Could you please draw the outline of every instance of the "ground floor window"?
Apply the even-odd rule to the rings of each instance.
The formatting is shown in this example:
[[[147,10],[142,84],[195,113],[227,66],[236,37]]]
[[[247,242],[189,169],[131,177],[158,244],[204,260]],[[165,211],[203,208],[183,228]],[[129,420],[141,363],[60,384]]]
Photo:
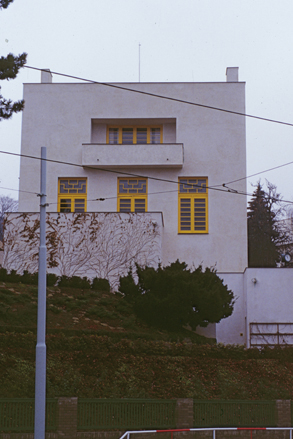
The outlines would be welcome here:
[[[123,178],[118,178],[118,212],[147,212],[147,179]]]
[[[58,211],[66,213],[67,212],[86,212],[87,190],[87,178],[58,178]]]

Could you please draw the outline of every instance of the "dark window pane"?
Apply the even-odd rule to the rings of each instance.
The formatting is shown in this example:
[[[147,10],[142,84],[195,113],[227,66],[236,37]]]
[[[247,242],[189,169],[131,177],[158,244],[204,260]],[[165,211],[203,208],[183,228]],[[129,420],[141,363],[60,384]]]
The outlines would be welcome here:
[[[161,132],[160,128],[151,128],[151,134],[150,143],[155,144],[156,144],[160,143],[161,139]]]
[[[109,144],[118,144],[119,140],[119,133],[118,128],[109,128]]]
[[[119,211],[122,212],[131,212],[131,199],[120,199],[119,207]]]
[[[147,142],[147,128],[137,128],[137,136],[136,143],[139,144],[146,144]]]
[[[122,131],[122,144],[133,144],[133,128],[123,128]]]
[[[61,199],[60,202],[60,212],[62,212],[66,213],[71,212],[71,199]]]

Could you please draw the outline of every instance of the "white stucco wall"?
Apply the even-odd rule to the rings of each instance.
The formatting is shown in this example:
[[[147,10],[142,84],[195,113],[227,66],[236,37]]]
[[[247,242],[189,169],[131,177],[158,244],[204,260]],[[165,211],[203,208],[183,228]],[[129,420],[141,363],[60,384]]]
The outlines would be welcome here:
[[[47,146],[47,158],[82,165],[82,144],[96,141],[105,135],[105,126],[92,130],[97,121],[110,120],[161,121],[163,128],[163,141],[183,143],[184,159],[182,168],[169,168],[149,166],[143,170],[134,166],[121,168],[123,172],[148,176],[148,211],[163,211],[164,225],[162,252],[162,263],[166,264],[179,258],[189,264],[208,266],[216,265],[218,270],[224,272],[242,272],[247,265],[246,196],[209,189],[208,213],[209,229],[208,234],[178,234],[178,198],[177,187],[178,177],[208,177],[209,186],[219,185],[246,176],[245,127],[245,118],[237,115],[211,109],[158,98],[95,84],[44,83],[42,84],[24,84],[25,109],[23,115],[21,153],[40,157],[40,146]],[[245,113],[245,84],[238,82],[217,83],[130,83],[117,85],[200,104]],[[116,168],[117,173],[113,173],[92,169],[48,162],[47,195],[48,211],[57,212],[58,177],[88,177],[87,212],[117,212],[117,177],[122,176]],[[20,171],[20,186],[23,191],[39,192],[40,162],[22,157]],[[20,192],[19,211],[33,212],[39,210],[39,200],[36,195]],[[246,191],[245,180],[232,185],[236,190]],[[161,178],[173,182],[153,180],[149,177]],[[105,201],[91,201],[97,198],[105,198]]]
[[[235,299],[234,309],[231,316],[220,321],[216,326],[216,338],[218,343],[229,344],[239,344],[241,345],[246,344],[247,333],[246,335],[246,297],[244,293],[244,273],[218,273],[218,276],[223,280],[225,285],[233,291]]]
[[[283,323],[292,324],[288,327],[288,331],[292,331],[293,323],[293,268],[247,268],[244,273],[217,273],[235,294],[236,299],[234,310],[232,315],[226,319],[223,319],[216,327],[216,335],[217,341],[226,344],[244,344],[249,347],[250,345],[250,323],[270,323],[274,324],[279,323]],[[266,327],[270,331],[275,328]],[[285,332],[287,328],[282,328]],[[272,340],[268,336],[267,340]]]
[[[293,323],[293,268],[275,268],[271,269],[265,268],[250,268],[245,270],[244,279],[244,287],[246,295],[247,305],[247,320],[248,326],[250,322],[262,323]],[[249,326],[246,331],[249,332]]]

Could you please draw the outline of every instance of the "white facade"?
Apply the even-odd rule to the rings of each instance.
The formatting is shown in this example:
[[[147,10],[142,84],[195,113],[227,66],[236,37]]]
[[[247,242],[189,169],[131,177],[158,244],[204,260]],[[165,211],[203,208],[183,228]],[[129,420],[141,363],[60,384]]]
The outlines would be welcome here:
[[[246,197],[221,191],[221,184],[246,176],[245,118],[229,112],[245,113],[245,83],[238,81],[238,68],[229,68],[227,72],[227,82],[211,83],[130,83],[105,85],[76,83],[51,83],[50,73],[43,72],[41,84],[24,84],[25,107],[23,115],[21,154],[40,157],[40,146],[47,146],[47,158],[60,163],[48,162],[47,191],[48,212],[58,212],[58,178],[87,178],[87,212],[117,212],[117,178],[139,175],[147,177],[147,212],[162,212],[163,220],[161,253],[160,259],[164,265],[179,259],[191,265],[216,266],[219,272],[243,273],[247,265]],[[178,181],[179,177],[194,178],[204,177],[209,183],[206,218],[209,228],[203,233],[180,233],[178,222]],[[160,126],[162,139],[160,144],[133,144],[113,145],[108,143],[107,132],[111,126],[126,126],[139,127]],[[20,187],[22,191],[38,193],[40,185],[40,161],[22,157],[20,169]],[[20,191],[19,212],[36,212],[40,209],[38,196]],[[246,192],[246,184],[244,180],[233,184],[233,189]],[[192,105],[179,101],[186,101],[200,105]],[[61,162],[73,163],[79,166],[73,166]],[[101,197],[105,201],[93,201]],[[153,95],[169,97],[164,99]],[[214,108],[229,110],[221,111]]]
[[[221,321],[216,325],[215,336],[218,342],[226,344],[244,344],[248,347],[253,347],[265,345],[293,345],[293,302],[292,298],[293,294],[293,268],[247,268],[244,273],[218,273],[219,275],[233,292],[236,298],[233,314],[228,318]]]
[[[234,293],[236,298],[233,314],[219,323],[198,329],[198,333],[217,338],[218,342],[251,346],[266,344],[293,344],[292,301],[293,270],[289,268],[261,269],[247,267],[247,230],[246,197],[235,192],[246,191],[246,180],[237,181],[246,175],[245,117],[232,112],[245,114],[245,84],[238,81],[238,68],[227,68],[227,82],[217,83],[156,83],[90,84],[53,83],[50,71],[43,71],[41,84],[24,84],[25,109],[23,115],[21,153],[26,156],[40,157],[41,146],[47,146],[47,172],[48,232],[52,238],[49,250],[59,264],[51,269],[58,274],[108,277],[113,286],[117,285],[117,276],[126,272],[130,263],[134,261],[165,265],[178,259],[194,266],[216,266],[219,275]],[[4,261],[8,268],[35,270],[36,260],[28,255],[36,254],[39,201],[40,179],[40,161],[25,157],[21,157],[19,212],[8,217]],[[198,206],[194,200],[204,198],[204,230],[184,230],[180,219],[184,210],[178,183],[179,179],[207,182],[204,196],[187,194],[194,202],[194,209]],[[60,180],[81,179],[87,182],[83,194],[84,212],[76,224],[74,213],[62,213],[62,203],[68,195],[60,195]],[[145,191],[139,212],[127,213],[121,207],[119,180],[141,179],[145,181]],[[128,142],[112,141],[111,136],[119,135],[131,126],[133,138]],[[159,127],[159,135],[153,143],[149,140],[152,127]],[[139,131],[142,127],[147,133],[147,140],[138,142]],[[233,189],[229,193],[223,190],[223,182]]]
[[[245,84],[238,81],[238,68],[229,68],[227,72],[227,83],[138,83],[100,85],[96,84],[52,84],[50,73],[43,72],[43,82],[39,84],[24,84],[25,109],[23,115],[22,138],[22,154],[39,157],[41,146],[47,146],[47,198],[51,229],[61,207],[58,196],[58,183],[60,179],[86,178],[86,214],[91,225],[98,220],[110,236],[111,228],[107,215],[119,230],[117,234],[121,252],[121,228],[128,224],[128,250],[123,264],[114,266],[113,284],[117,283],[117,273],[124,273],[129,260],[160,261],[165,265],[178,259],[192,265],[215,266],[219,275],[234,293],[236,298],[233,314],[219,323],[198,329],[198,333],[217,338],[218,342],[251,346],[266,344],[293,344],[292,301],[293,270],[289,268],[262,269],[247,267],[247,229],[246,196],[223,191],[223,182],[234,190],[246,192],[245,180],[227,184],[246,176],[245,118],[232,112],[245,113]],[[180,178],[191,179],[206,179],[207,183],[205,219],[208,225],[204,231],[182,232],[179,220],[181,209],[178,182]],[[19,212],[39,212],[39,197],[28,192],[39,193],[40,183],[40,161],[22,156],[20,174],[20,189],[27,192],[20,192]],[[146,179],[145,213],[121,214],[118,190],[118,179]],[[116,127],[119,133],[125,127],[132,127],[138,137],[139,127],[160,127],[160,141],[156,143],[146,142],[110,143],[110,127]],[[97,255],[97,248],[106,252],[108,239],[105,232],[99,245],[95,243],[91,254]],[[148,224],[149,237],[141,243],[138,235],[146,230],[140,224]],[[78,275],[100,275],[81,265]],[[137,247],[145,249],[138,255],[131,247],[135,235]],[[77,247],[84,253],[84,240],[80,240]],[[118,246],[112,241],[112,253],[118,250]],[[93,267],[92,259],[88,258],[87,267]],[[12,221],[22,221],[17,213]],[[83,227],[84,237],[89,232],[87,227]],[[66,220],[74,221],[74,215],[69,215]],[[13,243],[14,225],[10,235]],[[29,221],[37,219],[35,214]],[[71,271],[75,267],[70,263]],[[122,222],[118,225],[118,217]]]

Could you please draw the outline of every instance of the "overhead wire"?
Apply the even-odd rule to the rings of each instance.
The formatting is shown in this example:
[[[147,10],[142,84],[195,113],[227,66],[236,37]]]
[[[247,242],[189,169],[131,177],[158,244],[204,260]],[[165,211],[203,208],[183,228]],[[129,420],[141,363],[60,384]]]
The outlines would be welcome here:
[[[17,189],[12,188],[0,187],[0,189],[9,190],[19,192],[30,193],[28,194],[38,195],[38,193],[36,192],[27,191],[23,190]]]
[[[52,162],[53,163],[78,167],[85,169],[85,168],[93,170],[98,170],[104,172],[113,173],[121,175],[131,176],[131,177],[151,179],[152,180],[166,182],[175,184],[179,185],[179,181],[171,180],[158,177],[148,176],[143,175],[129,172],[122,172],[124,171],[95,167],[97,166],[93,167],[79,164],[46,158],[47,159],[42,159],[39,157],[18,153],[14,153],[6,151],[0,151],[0,153],[16,156],[32,159],[39,160],[44,160],[48,162]],[[223,192],[229,192],[229,190],[219,189],[221,188],[215,188],[211,186],[207,186],[207,188],[218,191]],[[187,183],[185,185],[190,185],[194,187],[196,185]]]
[[[104,172],[114,173],[119,175],[123,175],[130,176],[138,178],[142,178],[159,181],[176,184],[178,186],[180,183],[180,181],[171,180],[158,177],[149,176],[116,170],[87,166],[79,164],[67,162],[59,160],[49,159],[48,158],[44,159],[40,157],[33,156],[19,153],[14,153],[0,150],[0,153],[5,154],[27,158],[37,160],[44,160],[48,162],[71,166],[83,168],[87,168],[93,170],[98,170]],[[256,194],[253,194],[227,187],[226,184],[222,184],[223,189],[213,186],[206,186],[207,189],[214,190],[220,192],[228,193],[253,197]],[[104,201],[107,199],[117,199],[118,195],[114,197],[103,197],[95,199],[89,200],[87,201]],[[285,200],[284,199],[278,201],[283,202],[289,204],[293,204],[293,201]],[[178,188],[176,191],[161,191],[156,193],[178,192]],[[184,183],[185,185],[195,187],[193,186],[197,186],[193,183]],[[29,192],[27,191],[19,190],[19,192]],[[47,204],[59,204],[51,202]],[[38,193],[30,192],[33,194],[38,195]],[[263,198],[268,198],[266,197],[260,197]]]
[[[214,110],[246,117],[265,121],[289,126],[293,126],[293,123],[286,122],[277,120],[248,114],[235,111],[207,105],[184,100],[182,99],[174,98],[170,96],[166,96],[154,93],[134,89],[111,83],[106,83],[88,79],[72,75],[56,72],[50,70],[50,73],[56,75],[78,80],[113,88],[140,94],[176,102],[208,109]],[[26,65],[24,67],[29,69],[48,72],[48,70]]]
[[[209,109],[238,115],[242,116],[285,125],[293,126],[293,123],[286,122],[262,117],[220,108],[197,103],[171,97],[134,89],[115,84],[101,82],[53,71],[49,73],[56,75],[87,82],[108,87],[110,87],[130,92],[137,93],[163,99],[169,100],[177,102]],[[283,167],[293,163],[293,161],[260,172],[219,185],[207,186],[208,189],[248,196],[253,196],[253,194],[242,192],[232,188],[228,188],[227,185],[259,175],[269,171]],[[91,169],[96,169],[100,171],[108,172],[141,178],[145,178],[177,184],[180,182],[156,177],[145,176],[133,173],[94,167],[87,166]],[[50,159],[46,159],[47,161],[62,164],[84,168],[88,167],[79,164],[71,163]],[[33,159],[42,159],[38,157],[4,151],[0,151],[0,153],[4,153]],[[48,71],[47,69],[43,69],[31,66],[23,66],[26,68],[41,71]],[[292,201],[281,200],[285,203],[292,203]],[[161,192],[162,193],[170,192],[171,191]],[[225,189],[220,189],[221,186]],[[30,192],[26,191],[21,191],[24,192]]]
[[[186,104],[229,113],[265,121],[291,126],[293,126],[293,123],[290,123],[282,121],[253,115],[220,108],[197,103],[175,98],[168,96],[161,95],[140,90],[136,90],[131,88],[121,86],[116,84],[108,83],[101,82],[63,73],[52,71],[49,73],[56,75],[87,82],[99,85],[101,85],[135,93],[146,95],[163,99],[169,100]],[[244,177],[231,181],[225,183],[225,185],[230,184],[253,177],[269,171],[274,170],[293,163],[293,161],[288,163],[281,165]],[[43,71],[48,71],[48,70],[35,67],[31,66],[23,66],[26,68],[34,70]],[[215,187],[219,187],[224,184],[212,186]]]

